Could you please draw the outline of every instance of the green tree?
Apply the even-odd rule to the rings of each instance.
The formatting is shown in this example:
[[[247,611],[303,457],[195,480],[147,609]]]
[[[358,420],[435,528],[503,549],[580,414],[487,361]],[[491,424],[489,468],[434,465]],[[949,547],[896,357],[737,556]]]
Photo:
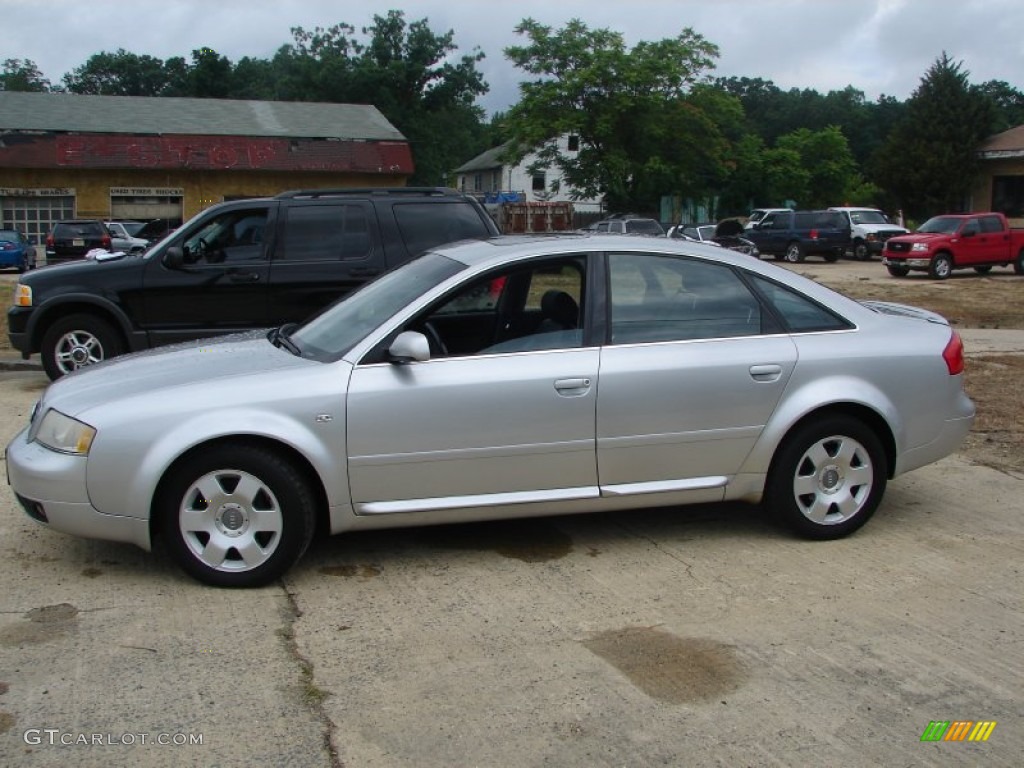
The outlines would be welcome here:
[[[156,96],[168,95],[169,75],[162,60],[151,56],[134,54],[120,48],[116,52],[100,52],[90,57],[84,65],[63,76],[63,84],[70,93],[93,95]]]
[[[999,116],[994,127],[995,134],[1024,124],[1024,93],[1003,81],[990,80],[979,86],[981,92],[991,99],[995,105]]]
[[[708,93],[690,94],[694,86],[707,80],[706,71],[712,68],[719,49],[688,27],[674,38],[640,43],[628,50],[621,34],[605,29],[590,29],[576,18],[557,31],[527,18],[514,31],[528,39],[526,45],[506,47],[505,56],[533,78],[520,84],[521,101],[508,111],[506,125],[513,140],[513,160],[532,150],[538,152],[538,165],[554,166],[579,198],[603,196],[611,208],[655,211],[660,196],[675,191],[687,196],[700,193],[721,171],[724,145],[709,110],[726,109],[725,102],[714,102]],[[579,152],[562,154],[555,140],[566,133],[579,137]],[[679,148],[680,142],[688,142],[689,153]]]
[[[929,69],[907,103],[904,116],[893,128],[877,158],[875,178],[880,185],[894,195],[899,205],[910,218],[921,219],[939,213],[963,210],[980,168],[977,150],[982,140],[992,134],[998,122],[997,110],[992,100],[981,88],[971,85],[961,63],[953,63],[944,51]]]
[[[30,92],[46,92],[52,90],[50,82],[46,79],[32,60],[6,59],[3,64],[3,70],[0,74],[0,90],[7,91]]]
[[[848,193],[859,185],[860,179],[857,168],[845,136],[838,126],[831,126],[818,132],[803,128],[780,138],[776,149],[790,151],[799,156],[801,166],[806,174],[806,193],[795,198],[801,207],[812,208],[821,208],[840,204],[848,200]]]

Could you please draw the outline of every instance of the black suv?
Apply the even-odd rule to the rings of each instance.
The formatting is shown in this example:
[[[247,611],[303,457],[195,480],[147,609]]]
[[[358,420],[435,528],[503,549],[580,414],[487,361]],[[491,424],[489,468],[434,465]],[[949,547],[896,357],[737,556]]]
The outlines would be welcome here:
[[[750,229],[743,232],[744,237],[754,242],[762,254],[770,254],[776,259],[782,258],[791,263],[802,262],[809,255],[821,255],[826,261],[833,262],[839,259],[852,244],[850,221],[841,212],[826,210],[804,211],[780,210],[768,213]]]
[[[112,247],[112,235],[101,220],[72,220],[57,222],[46,238],[45,245],[46,264],[52,264],[77,259],[82,259],[90,250],[99,249],[110,251]]]
[[[500,234],[494,222],[476,200],[452,190],[429,188],[384,188],[293,191],[275,197],[224,202],[203,211],[146,253],[73,263],[23,276],[16,291],[15,305],[8,311],[9,341],[25,358],[38,351],[47,374],[53,379],[76,369],[127,352],[187,340],[302,321],[365,282],[432,247],[462,239],[481,239]]]

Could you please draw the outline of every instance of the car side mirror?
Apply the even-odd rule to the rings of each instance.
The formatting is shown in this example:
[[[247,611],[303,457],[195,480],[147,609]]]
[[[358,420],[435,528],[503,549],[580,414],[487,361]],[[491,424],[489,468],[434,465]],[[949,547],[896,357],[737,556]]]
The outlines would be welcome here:
[[[170,269],[183,269],[185,265],[184,251],[181,246],[172,246],[166,250],[163,258],[163,262],[166,267]]]
[[[388,355],[391,362],[397,363],[424,362],[430,360],[430,353],[429,342],[424,334],[414,331],[404,331],[397,336],[388,349]]]

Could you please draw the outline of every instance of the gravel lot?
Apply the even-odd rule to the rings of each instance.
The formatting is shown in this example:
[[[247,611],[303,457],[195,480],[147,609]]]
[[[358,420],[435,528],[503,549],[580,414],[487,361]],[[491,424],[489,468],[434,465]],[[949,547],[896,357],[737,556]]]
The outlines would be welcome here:
[[[755,507],[725,505],[348,535],[319,542],[283,583],[243,593],[205,588],[180,575],[162,552],[74,539],[42,529],[21,514],[8,488],[0,495],[0,766],[320,766],[335,768],[466,766],[1017,766],[1024,751],[1024,667],[1022,473],[984,465],[968,450],[892,482],[880,511],[864,529],[844,541],[817,543],[798,540],[764,520]],[[20,428],[47,381],[39,372],[0,371],[0,438],[5,442]],[[880,264],[797,265],[797,269],[869,291],[888,291]],[[921,743],[922,732],[933,721],[997,721],[987,743]],[[946,281],[947,292],[975,291],[985,281],[1019,293],[1024,278],[997,274]],[[909,302],[936,289],[912,278],[902,282]],[[995,358],[977,353],[968,365]],[[995,412],[992,430],[1006,422]]]

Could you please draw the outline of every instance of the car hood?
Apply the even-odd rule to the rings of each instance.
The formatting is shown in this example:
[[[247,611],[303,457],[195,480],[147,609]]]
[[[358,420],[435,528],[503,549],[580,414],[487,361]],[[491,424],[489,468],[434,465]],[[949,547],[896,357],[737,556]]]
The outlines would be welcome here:
[[[57,380],[48,389],[43,399],[45,407],[53,407],[68,415],[75,416],[93,407],[141,394],[152,394],[202,382],[321,364],[293,355],[284,349],[276,347],[267,340],[265,330],[158,348],[116,358],[81,370]]]
[[[926,242],[939,239],[947,239],[953,235],[942,233],[931,233],[912,232],[892,237],[891,241]]]

